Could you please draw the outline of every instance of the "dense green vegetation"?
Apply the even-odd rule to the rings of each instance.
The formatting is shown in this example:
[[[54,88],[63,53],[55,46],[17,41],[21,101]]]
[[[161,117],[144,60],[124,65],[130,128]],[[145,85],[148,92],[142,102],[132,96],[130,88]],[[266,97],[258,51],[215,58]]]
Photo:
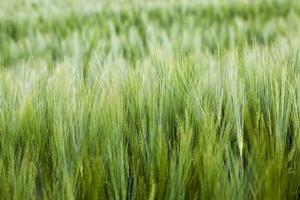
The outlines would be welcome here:
[[[300,17],[300,4],[294,0],[229,1],[134,1],[126,0],[118,2],[76,1],[48,1],[2,0],[0,7],[0,199],[298,199],[300,194],[300,59],[299,51]]]

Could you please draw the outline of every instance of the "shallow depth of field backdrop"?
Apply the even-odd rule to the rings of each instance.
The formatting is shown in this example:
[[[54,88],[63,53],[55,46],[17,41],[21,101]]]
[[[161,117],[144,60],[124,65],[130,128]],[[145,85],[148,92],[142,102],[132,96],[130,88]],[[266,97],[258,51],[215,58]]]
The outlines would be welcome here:
[[[178,0],[142,1],[124,0],[103,1],[83,0],[0,0],[0,199],[114,199],[118,200],[143,199],[298,199],[300,193],[300,0]]]

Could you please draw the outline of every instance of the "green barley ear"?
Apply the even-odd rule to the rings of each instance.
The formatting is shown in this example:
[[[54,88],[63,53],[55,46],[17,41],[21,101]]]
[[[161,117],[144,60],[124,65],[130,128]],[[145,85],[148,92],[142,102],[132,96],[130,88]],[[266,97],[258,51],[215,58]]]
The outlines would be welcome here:
[[[156,195],[156,186],[154,174],[154,172],[151,168],[150,173],[150,185],[149,183],[150,187],[149,200],[154,200]]]

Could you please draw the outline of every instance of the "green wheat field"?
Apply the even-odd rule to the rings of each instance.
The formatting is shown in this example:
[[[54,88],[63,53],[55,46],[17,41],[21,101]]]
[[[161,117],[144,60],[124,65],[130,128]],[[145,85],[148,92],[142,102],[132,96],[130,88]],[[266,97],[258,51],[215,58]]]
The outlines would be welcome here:
[[[151,200],[202,199],[239,200],[250,199],[267,200],[300,199],[300,1],[295,0],[103,0],[0,0],[0,199],[50,199],[80,199]]]

